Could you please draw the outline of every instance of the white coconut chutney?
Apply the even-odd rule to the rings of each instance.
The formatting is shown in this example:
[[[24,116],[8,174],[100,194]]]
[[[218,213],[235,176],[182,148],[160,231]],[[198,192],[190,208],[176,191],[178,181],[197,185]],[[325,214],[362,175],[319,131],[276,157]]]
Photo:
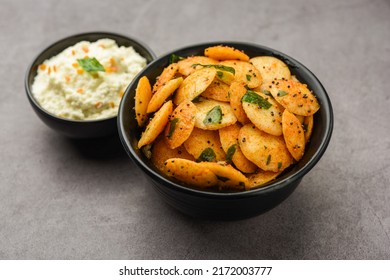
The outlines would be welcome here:
[[[106,118],[116,116],[121,98],[126,88],[132,80],[146,65],[148,62],[131,47],[118,46],[114,40],[108,39],[101,39],[93,43],[85,41],[80,42],[75,45],[68,48],[59,54],[45,61],[39,66],[37,75],[32,86],[32,92],[35,98],[42,107],[49,112],[57,116],[68,119],[79,120],[93,120]],[[81,63],[83,60],[97,60],[101,68],[99,71],[93,71]]]

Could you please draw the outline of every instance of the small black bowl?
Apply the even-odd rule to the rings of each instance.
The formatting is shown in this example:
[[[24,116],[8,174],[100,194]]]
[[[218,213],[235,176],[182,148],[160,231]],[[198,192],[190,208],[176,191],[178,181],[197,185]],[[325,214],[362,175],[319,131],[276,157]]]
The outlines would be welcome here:
[[[42,108],[32,94],[32,86],[34,79],[37,74],[38,66],[48,59],[58,54],[67,48],[83,40],[87,41],[94,42],[100,39],[107,38],[115,40],[118,45],[127,47],[132,46],[136,52],[137,52],[146,59],[149,64],[152,61],[156,58],[155,54],[144,44],[138,40],[123,35],[107,32],[89,32],[75,35],[65,38],[54,43],[41,52],[33,61],[28,68],[25,77],[25,89],[30,103],[38,116],[47,126],[64,135],[73,138],[97,138],[111,135],[117,132],[116,124],[117,120],[117,116],[102,119],[81,121],[62,118],[55,115]]]
[[[304,175],[308,173],[322,157],[327,147],[331,137],[333,126],[333,114],[330,100],[324,88],[318,79],[304,65],[292,58],[278,51],[262,46],[249,43],[231,42],[210,42],[179,49],[161,57],[149,64],[132,82],[126,90],[120,105],[118,116],[118,128],[120,137],[126,151],[130,157],[144,172],[153,184],[155,189],[165,201],[177,209],[189,215],[206,219],[219,219],[228,220],[245,218],[258,215],[271,209],[287,198],[295,189],[301,181]],[[314,126],[311,139],[306,148],[306,152],[300,161],[286,170],[275,180],[260,188],[241,192],[223,192],[209,191],[191,188],[179,182],[172,180],[161,174],[137,147],[137,143],[141,132],[135,120],[134,103],[135,89],[140,78],[145,75],[152,81],[161,73],[162,69],[169,64],[169,57],[171,53],[181,56],[202,55],[206,47],[223,44],[243,51],[251,57],[265,55],[277,57],[288,65],[292,73],[301,81],[307,84],[310,89],[314,92],[322,108],[314,116]]]

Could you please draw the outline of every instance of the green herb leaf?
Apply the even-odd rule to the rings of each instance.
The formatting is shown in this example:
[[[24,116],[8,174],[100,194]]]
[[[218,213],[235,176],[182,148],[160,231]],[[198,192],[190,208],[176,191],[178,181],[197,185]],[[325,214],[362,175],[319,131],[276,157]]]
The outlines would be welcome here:
[[[232,158],[235,152],[236,152],[237,144],[234,144],[230,146],[227,151],[226,161],[229,163],[233,162],[232,161]]]
[[[149,159],[151,158],[152,154],[151,150],[152,146],[153,145],[150,144],[143,146],[141,149],[145,156]]]
[[[271,160],[271,155],[268,155],[266,163],[266,165],[270,165],[269,164]]]
[[[168,138],[170,138],[173,134],[175,130],[177,122],[179,121],[179,118],[174,118],[174,119],[170,121],[170,125],[169,132],[167,135]]]
[[[220,106],[218,105],[211,109],[207,114],[204,120],[203,121],[204,124],[207,125],[219,123],[222,119],[222,110]]]
[[[246,74],[246,77],[247,81],[251,81],[252,76],[248,74]]]
[[[284,91],[280,90],[279,89],[277,96],[280,97],[287,95],[288,93]]]
[[[268,96],[272,96],[271,92],[267,90],[263,90],[262,92],[266,95]]]
[[[199,103],[203,101],[203,98],[200,96],[195,97],[192,101],[194,103]]]
[[[258,105],[259,106],[263,109],[268,109],[273,106],[272,105],[269,101],[265,99],[261,96],[256,93],[256,92],[249,90],[247,90],[247,91],[243,97],[242,96],[241,102],[246,102]]]
[[[78,64],[86,71],[90,73],[101,71],[101,72],[105,72],[103,65],[101,65],[99,61],[94,57],[92,58],[77,59]]]
[[[278,162],[278,169],[281,169],[282,167],[282,162]]]
[[[169,57],[169,64],[176,63],[186,58],[179,56],[175,54],[171,54]]]
[[[220,79],[222,79],[224,74],[222,71],[217,71],[217,77]]]
[[[215,68],[217,70],[229,72],[233,74],[235,74],[235,69],[232,67],[230,67],[222,65],[206,64],[208,65],[202,64],[193,64],[192,67],[195,68],[197,66],[201,66],[207,68]]]
[[[212,148],[206,148],[201,154],[198,159],[198,163],[200,161],[204,161],[213,162],[216,157],[216,155]]]
[[[225,182],[229,180],[229,178],[221,176],[218,176],[217,174],[217,179],[223,182]]]

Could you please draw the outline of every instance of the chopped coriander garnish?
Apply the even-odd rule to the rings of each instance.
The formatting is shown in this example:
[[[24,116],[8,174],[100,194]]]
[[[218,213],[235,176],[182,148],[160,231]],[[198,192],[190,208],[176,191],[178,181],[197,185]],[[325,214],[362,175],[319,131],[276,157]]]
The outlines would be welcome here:
[[[282,167],[282,162],[278,162],[278,169],[281,169]]]
[[[248,74],[246,74],[246,77],[247,81],[251,81],[252,76]]]
[[[198,103],[202,101],[202,97],[200,96],[195,97],[192,101],[194,103]]]
[[[287,95],[288,93],[284,91],[280,90],[279,89],[277,96],[280,97]]]
[[[176,63],[186,58],[179,56],[175,54],[171,54],[169,57],[169,64]]]
[[[207,68],[215,68],[217,70],[229,72],[233,74],[235,74],[235,69],[232,67],[230,67],[222,65],[206,64],[207,65],[203,64],[193,64],[192,67],[201,66]]]
[[[94,57],[92,58],[77,59],[78,64],[86,71],[90,73],[101,71],[101,72],[105,72],[103,65],[101,65],[99,61]]]
[[[174,118],[174,119],[170,121],[170,125],[169,132],[167,135],[168,138],[170,138],[173,134],[175,130],[177,122],[179,121],[179,118]]]
[[[200,161],[204,161],[213,162],[216,157],[216,155],[212,148],[206,148],[201,154],[198,159],[198,163]]]
[[[266,163],[266,165],[270,165],[269,164],[271,160],[271,155],[268,155]]]
[[[226,161],[229,163],[233,162],[232,161],[232,158],[235,152],[236,152],[237,144],[234,144],[230,146],[227,151]]]
[[[141,149],[145,156],[149,159],[151,158],[152,154],[151,150],[152,146],[153,145],[150,144],[146,145]]]
[[[217,174],[217,179],[223,182],[225,182],[229,180],[229,178],[221,176],[218,176]]]
[[[203,122],[206,125],[215,124],[219,123],[222,119],[222,110],[220,106],[218,105],[211,109],[207,114]]]
[[[265,95],[269,96],[272,96],[271,92],[268,90],[264,90],[262,91]]]
[[[263,109],[268,109],[273,106],[272,105],[269,101],[265,99],[261,96],[259,95],[255,92],[251,90],[247,90],[247,91],[240,101],[245,102],[246,102],[254,104],[259,106]]]

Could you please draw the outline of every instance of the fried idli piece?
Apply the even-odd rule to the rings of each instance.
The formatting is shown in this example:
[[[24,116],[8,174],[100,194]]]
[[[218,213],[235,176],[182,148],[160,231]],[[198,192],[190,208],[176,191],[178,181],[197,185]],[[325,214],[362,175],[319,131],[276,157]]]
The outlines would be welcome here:
[[[248,180],[245,175],[244,175],[233,167],[225,162],[199,162],[199,166],[203,167],[203,168],[211,170],[216,176],[218,180],[218,185],[222,188],[244,189],[248,183]]]
[[[287,110],[283,112],[282,120],[283,134],[286,145],[290,153],[296,161],[299,161],[302,157],[304,153],[305,149],[305,140],[304,131],[302,125],[296,116]]]
[[[222,147],[219,136],[218,131],[207,130],[203,130],[195,127],[192,132],[189,138],[183,144],[189,154],[190,154],[198,161],[223,161],[226,159],[226,155]]]
[[[205,49],[204,53],[205,55],[206,56],[216,60],[234,60],[249,61],[249,56],[247,55],[242,51],[240,51],[231,47],[219,45],[220,46],[213,46]]]
[[[251,174],[248,178],[248,184],[246,188],[248,190],[258,188],[263,186],[273,180],[277,178],[278,175],[282,173],[283,172],[278,172],[264,171],[260,169],[257,173],[253,174]]]
[[[157,92],[153,95],[148,105],[147,112],[147,113],[151,113],[157,111],[162,105],[170,95],[172,95],[175,91],[181,84],[183,81],[183,77],[179,77],[168,81],[159,88]]]
[[[288,111],[297,115],[306,116],[312,115],[319,110],[320,107],[316,98],[313,94],[307,87],[307,85],[297,82],[293,80],[273,80],[269,85],[269,90],[278,103],[285,107]]]
[[[178,70],[178,65],[177,63],[173,63],[164,68],[164,69],[153,86],[153,90],[152,92],[153,94],[157,92],[161,86],[162,86],[166,83],[174,78]]]
[[[166,140],[166,138],[161,135],[154,141],[151,151],[151,160],[154,165],[161,171],[165,171],[165,164],[164,166],[165,161],[171,158],[181,158],[189,160],[195,160],[194,157],[189,154],[184,147],[185,146],[180,146],[174,149],[171,149],[168,144]]]
[[[212,68],[203,68],[198,70],[197,70],[184,79],[177,91],[177,92],[174,98],[174,103],[177,105],[185,101],[191,101],[194,99],[207,89],[207,88],[213,81],[216,76],[216,69]]]
[[[244,83],[240,82],[233,82],[230,86],[229,90],[230,100],[230,104],[233,110],[233,112],[237,119],[241,124],[246,124],[250,122],[242,106],[241,98],[242,100],[242,98],[245,94],[247,90]]]
[[[298,120],[299,120],[301,124],[303,124],[305,116],[304,118],[304,116],[296,115],[295,115]]]
[[[147,77],[145,76],[144,76],[139,79],[136,90],[135,91],[135,107],[136,119],[139,126],[142,127],[146,122],[148,118],[147,115],[147,108],[152,96],[151,86],[149,81]]]
[[[184,76],[188,76],[193,73],[193,72],[202,68],[204,67],[200,66],[203,65],[218,64],[218,61],[208,57],[202,56],[190,56],[178,62],[178,72]],[[197,64],[201,64],[201,65],[197,65]]]
[[[264,171],[278,172],[283,170],[293,163],[293,159],[288,150],[282,136],[273,136],[258,129],[254,126],[249,124],[242,127],[239,134],[239,141],[240,147],[245,157],[255,164]]]
[[[197,127],[206,130],[217,130],[235,123],[237,120],[229,103],[212,100],[205,99],[195,104],[197,111],[195,115],[195,127]]]
[[[228,60],[224,61],[221,61],[220,64],[226,66],[231,67],[235,69],[235,81],[239,81],[244,83],[250,88],[255,88],[261,85],[262,83],[262,77],[258,69],[254,66],[248,62],[233,60]]]
[[[179,158],[172,158],[165,161],[165,166],[166,174],[179,180],[189,185],[204,188],[215,186],[218,182],[217,176],[210,170],[201,165],[200,164],[190,160]]]
[[[271,80],[280,79],[286,79],[286,80],[290,79],[291,75],[290,71],[287,65],[282,61],[281,60],[274,57],[268,56],[257,56],[259,57],[254,57],[249,60],[249,62],[253,64],[259,71],[260,72],[264,82],[267,83],[273,81]]]
[[[230,101],[229,94],[229,85],[216,79],[215,79],[207,88],[202,94],[202,96],[219,101],[225,102],[229,102]]]
[[[165,135],[167,140],[168,145],[171,149],[175,149],[184,143],[188,138],[190,136],[195,124],[195,116],[197,112],[196,106],[190,101],[186,101],[179,104],[173,112],[170,117],[170,121],[166,127],[165,131]]]
[[[306,143],[309,142],[309,141],[311,137],[314,124],[314,119],[313,115],[309,116],[306,116],[303,121],[303,126],[304,130],[305,140]]]
[[[157,111],[152,119],[147,126],[145,130],[142,134],[140,139],[138,143],[138,148],[140,148],[145,145],[151,144],[158,136],[164,129],[169,120],[169,116],[172,112],[173,110],[173,106],[172,101],[168,101]]]
[[[250,121],[258,128],[263,131],[272,135],[277,136],[282,136],[282,113],[284,108],[277,103],[273,98],[262,93],[261,92],[247,91],[242,100],[242,107]]]
[[[219,134],[222,147],[226,154],[226,161],[229,163],[233,162],[237,169],[245,173],[252,173],[257,170],[257,166],[246,158],[242,152],[239,145],[238,141],[239,133],[241,126],[237,123],[224,128],[219,130]]]

